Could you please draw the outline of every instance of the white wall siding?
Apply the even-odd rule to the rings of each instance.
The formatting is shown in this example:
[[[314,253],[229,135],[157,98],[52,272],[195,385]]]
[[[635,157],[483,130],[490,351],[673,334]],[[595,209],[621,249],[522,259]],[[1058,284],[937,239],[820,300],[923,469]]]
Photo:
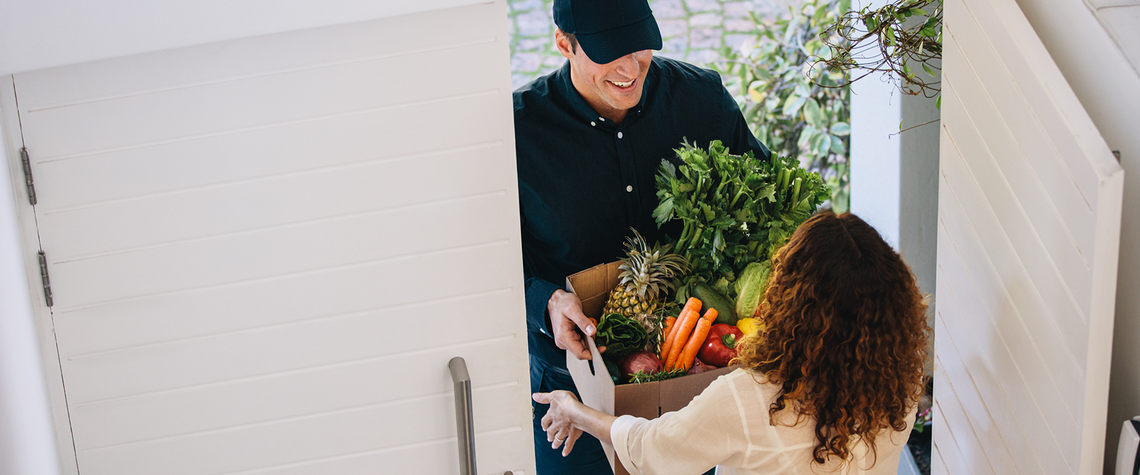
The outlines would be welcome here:
[[[939,198],[938,282],[935,403],[947,429],[935,433],[935,473],[1099,473],[1104,429],[1123,173],[1013,1],[950,0],[946,5]]]
[[[434,0],[361,2],[350,0],[328,0],[317,2],[302,0],[246,0],[239,2],[222,0],[170,1],[155,2],[146,0],[106,0],[98,2],[71,2],[64,0],[43,0],[32,2],[17,0],[0,0],[0,73],[7,74],[143,53],[297,30],[358,22],[481,3],[486,0]]]
[[[17,74],[14,81],[23,141],[31,157],[38,195],[32,223],[48,259],[55,306],[39,310],[55,333],[42,341],[57,346],[74,456],[83,474],[316,473],[455,473],[458,469],[454,408],[447,361],[463,355],[472,375],[480,472],[533,472],[533,468],[505,2],[495,2],[341,26],[285,33]]]

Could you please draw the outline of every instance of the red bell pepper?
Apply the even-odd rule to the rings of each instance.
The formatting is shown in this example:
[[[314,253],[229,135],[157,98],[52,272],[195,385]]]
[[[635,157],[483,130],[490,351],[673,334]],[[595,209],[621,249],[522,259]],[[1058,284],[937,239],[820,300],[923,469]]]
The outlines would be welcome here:
[[[698,353],[698,357],[705,363],[718,367],[725,367],[737,354],[735,347],[738,341],[744,337],[743,333],[735,326],[723,323],[719,323],[712,326],[706,339]]]

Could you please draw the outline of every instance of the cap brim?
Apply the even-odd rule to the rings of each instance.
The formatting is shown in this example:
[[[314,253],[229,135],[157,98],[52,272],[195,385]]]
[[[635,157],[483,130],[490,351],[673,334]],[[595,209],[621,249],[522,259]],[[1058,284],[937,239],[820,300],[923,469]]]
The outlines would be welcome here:
[[[662,46],[662,40],[658,24],[653,16],[649,15],[644,20],[625,26],[593,34],[579,34],[575,35],[582,49],[592,61],[598,64],[606,64],[633,52],[647,50],[660,50]]]

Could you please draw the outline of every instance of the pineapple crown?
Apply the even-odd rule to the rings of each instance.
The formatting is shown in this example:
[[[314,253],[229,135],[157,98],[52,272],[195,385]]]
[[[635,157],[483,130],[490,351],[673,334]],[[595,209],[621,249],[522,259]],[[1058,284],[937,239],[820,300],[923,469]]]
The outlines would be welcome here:
[[[688,262],[684,257],[678,254],[671,253],[672,244],[665,244],[655,243],[651,248],[641,234],[636,229],[632,228],[633,236],[626,238],[627,256],[622,259],[619,268],[622,272],[619,276],[621,285],[628,287],[632,285],[639,298],[644,299],[656,299],[659,293],[664,289],[673,290],[673,285],[669,279],[684,273],[688,268]]]

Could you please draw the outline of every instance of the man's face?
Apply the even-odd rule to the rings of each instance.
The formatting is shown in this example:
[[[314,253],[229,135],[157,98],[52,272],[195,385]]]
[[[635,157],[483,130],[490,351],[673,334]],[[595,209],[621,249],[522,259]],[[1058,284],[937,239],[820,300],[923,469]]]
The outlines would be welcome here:
[[[572,49],[569,41],[561,31],[556,31],[556,42],[561,53],[570,61],[572,81],[576,89],[591,107],[604,117],[615,122],[621,122],[628,110],[636,106],[641,98],[645,80],[652,57],[652,50],[643,50],[632,53],[605,64],[598,64],[592,61],[579,46]]]

